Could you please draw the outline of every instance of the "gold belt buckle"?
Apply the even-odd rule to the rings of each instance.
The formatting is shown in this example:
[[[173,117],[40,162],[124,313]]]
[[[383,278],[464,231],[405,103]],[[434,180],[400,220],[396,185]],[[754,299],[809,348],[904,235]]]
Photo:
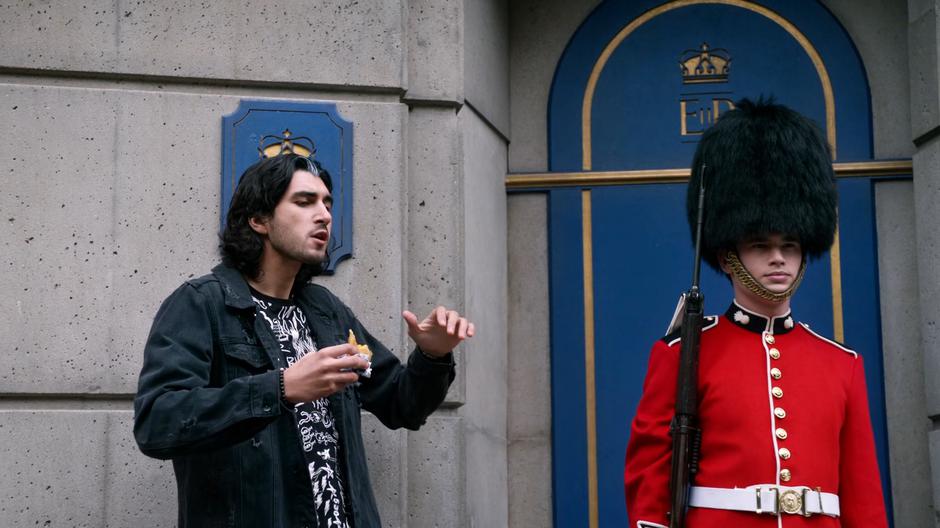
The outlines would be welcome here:
[[[793,489],[789,489],[779,495],[779,509],[788,514],[799,514],[803,513],[803,497],[801,493]]]

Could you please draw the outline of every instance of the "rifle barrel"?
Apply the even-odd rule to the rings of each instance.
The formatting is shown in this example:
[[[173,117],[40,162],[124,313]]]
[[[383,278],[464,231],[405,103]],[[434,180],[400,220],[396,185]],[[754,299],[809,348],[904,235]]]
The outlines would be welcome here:
[[[685,297],[685,308],[681,329],[681,342],[676,394],[675,414],[671,427],[673,441],[672,462],[670,484],[671,501],[670,508],[670,528],[685,528],[692,474],[696,471],[698,443],[696,439],[700,432],[697,426],[697,384],[698,362],[703,316],[704,297],[699,289],[702,233],[704,216],[705,188],[705,167],[703,163],[700,172],[697,215],[695,230],[695,252],[692,285]]]

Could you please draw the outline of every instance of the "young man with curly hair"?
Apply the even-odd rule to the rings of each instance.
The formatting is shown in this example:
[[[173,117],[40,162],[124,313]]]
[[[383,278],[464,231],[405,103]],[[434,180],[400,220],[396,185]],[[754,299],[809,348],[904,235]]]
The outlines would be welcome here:
[[[210,274],[186,282],[164,301],[156,316],[146,344],[135,405],[135,436],[140,449],[149,456],[172,460],[177,482],[180,527],[379,527],[380,522],[367,467],[361,431],[360,408],[370,411],[389,428],[418,429],[442,401],[455,375],[452,348],[475,332],[474,325],[455,311],[437,307],[423,321],[407,310],[402,315],[416,347],[404,365],[366,330],[349,308],[325,288],[309,281],[325,266],[332,223],[332,184],[329,174],[312,160],[293,154],[284,154],[255,163],[243,175],[235,191],[222,236],[222,261]]]

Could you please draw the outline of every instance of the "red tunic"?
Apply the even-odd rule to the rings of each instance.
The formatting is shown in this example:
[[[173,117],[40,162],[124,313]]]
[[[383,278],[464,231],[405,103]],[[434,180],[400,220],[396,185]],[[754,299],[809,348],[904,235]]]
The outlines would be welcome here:
[[[701,340],[698,387],[700,427],[703,431],[700,468],[692,483],[698,487],[741,488],[761,484],[816,487],[839,496],[841,516],[772,515],[707,508],[689,508],[688,528],[810,527],[879,528],[887,526],[885,511],[870,419],[862,359],[854,352],[817,335],[788,315],[769,319],[733,305],[723,317],[707,318]],[[624,476],[627,508],[631,527],[668,525],[671,440],[668,427],[675,411],[679,338],[659,340],[652,349],[642,395],[633,423],[627,450]]]

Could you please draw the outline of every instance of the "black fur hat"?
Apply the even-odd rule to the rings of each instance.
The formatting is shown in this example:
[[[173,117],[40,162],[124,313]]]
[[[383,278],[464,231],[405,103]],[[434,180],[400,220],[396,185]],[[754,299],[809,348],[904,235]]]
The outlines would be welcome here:
[[[687,213],[694,240],[698,205],[699,183],[702,164],[706,164],[702,257],[718,271],[718,251],[735,249],[738,242],[752,236],[780,233],[797,237],[801,244],[804,255],[813,258],[825,253],[833,243],[837,220],[837,195],[829,147],[820,130],[813,122],[787,107],[762,99],[755,102],[745,99],[736,103],[736,108],[725,113],[703,135],[695,153],[687,194]]]

